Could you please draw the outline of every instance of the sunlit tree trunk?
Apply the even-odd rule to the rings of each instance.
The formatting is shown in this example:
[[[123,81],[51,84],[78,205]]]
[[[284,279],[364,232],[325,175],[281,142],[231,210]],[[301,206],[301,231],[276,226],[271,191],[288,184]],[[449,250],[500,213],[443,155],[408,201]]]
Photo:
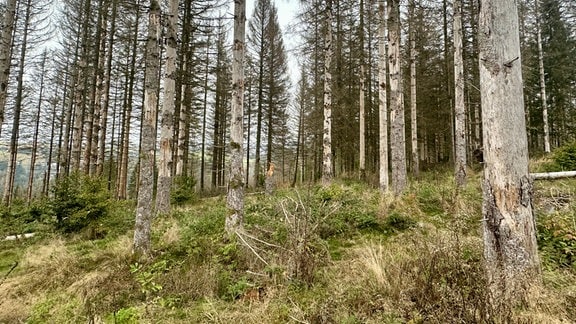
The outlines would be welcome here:
[[[225,227],[226,231],[230,234],[242,229],[243,223],[244,193],[245,186],[244,184],[243,155],[243,112],[244,90],[244,75],[245,39],[246,5],[245,0],[235,0],[234,11],[234,23],[232,75],[232,105],[230,129],[230,175],[228,181],[228,193],[227,197],[228,215],[226,215]]]
[[[153,194],[155,155],[156,131],[156,117],[158,101],[157,97],[159,84],[160,55],[159,42],[161,13],[160,6],[157,0],[151,0],[150,4],[148,26],[148,37],[146,45],[146,66],[145,70],[144,109],[140,158],[139,186],[136,213],[133,251],[136,256],[141,257],[145,257],[149,255],[151,251],[151,224],[153,212]]]
[[[331,62],[333,53],[332,44],[333,40],[332,33],[332,22],[333,18],[332,9],[332,0],[326,0],[326,29],[324,49],[325,58],[324,63],[324,112],[323,135],[323,148],[322,171],[322,184],[326,186],[331,184],[333,175],[332,156],[332,138],[331,134],[332,130],[332,85]]]
[[[378,49],[379,53],[378,64],[379,72],[378,76],[379,82],[379,143],[379,158],[380,162],[379,169],[379,186],[381,191],[385,192],[389,190],[389,179],[388,170],[389,166],[388,161],[388,133],[387,88],[386,47],[386,39],[387,19],[385,11],[385,0],[380,0],[378,6],[379,15],[380,21],[378,31]]]
[[[524,301],[527,296],[526,289],[539,278],[539,262],[532,205],[532,186],[528,171],[528,152],[525,122],[520,53],[517,7],[515,0],[481,0],[479,21],[480,79],[484,147],[483,218],[484,254],[487,265],[489,285],[493,304],[499,307],[512,307],[519,301]]]
[[[454,53],[454,73],[455,117],[455,179],[458,187],[463,187],[466,183],[466,167],[467,163],[466,148],[466,115],[464,95],[464,68],[462,42],[462,0],[453,0],[453,7],[454,12],[453,25]]]
[[[0,132],[4,121],[4,114],[7,95],[8,83],[10,72],[12,52],[12,47],[14,24],[16,13],[16,8],[17,0],[7,0],[3,22],[0,49]]]
[[[162,115],[160,141],[160,157],[158,171],[158,179],[156,203],[156,209],[157,213],[168,213],[170,210],[170,196],[172,181],[173,131],[174,122],[175,98],[176,62],[176,57],[178,18],[178,10],[179,0],[170,0],[168,8],[168,16],[166,60],[166,68],[164,82],[164,99],[162,109]]]

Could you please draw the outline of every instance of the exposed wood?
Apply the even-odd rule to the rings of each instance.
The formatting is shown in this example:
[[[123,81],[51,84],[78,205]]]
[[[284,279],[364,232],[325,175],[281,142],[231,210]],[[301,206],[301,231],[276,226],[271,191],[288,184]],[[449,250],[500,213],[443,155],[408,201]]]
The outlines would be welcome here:
[[[379,54],[378,63],[379,73],[378,75],[379,93],[379,159],[380,163],[379,168],[379,186],[381,191],[384,192],[389,190],[388,159],[388,133],[387,88],[386,90],[387,82],[386,51],[386,38],[387,20],[385,10],[385,5],[384,0],[380,0],[378,6],[380,22],[378,30],[378,50]]]
[[[487,266],[487,274],[491,305],[502,311],[507,311],[526,300],[527,288],[539,281],[539,261],[536,238],[536,232],[532,206],[532,185],[528,170],[528,148],[524,110],[522,75],[522,69],[518,31],[518,18],[516,0],[481,0],[479,21],[480,77],[484,148],[483,221],[484,255]]]
[[[333,40],[332,31],[332,23],[333,19],[332,6],[332,0],[327,0],[325,9],[326,13],[326,30],[324,48],[325,59],[324,63],[324,113],[323,134],[322,141],[323,145],[322,162],[322,184],[325,186],[329,185],[332,181],[333,174],[332,157],[332,85],[331,62],[333,54],[332,44]]]

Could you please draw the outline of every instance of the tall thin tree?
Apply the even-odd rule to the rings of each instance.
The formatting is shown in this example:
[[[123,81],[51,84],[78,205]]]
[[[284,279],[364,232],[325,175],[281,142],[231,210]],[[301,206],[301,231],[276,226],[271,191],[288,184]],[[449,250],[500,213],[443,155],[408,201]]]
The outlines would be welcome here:
[[[378,67],[379,71],[378,75],[379,111],[379,158],[380,162],[379,169],[379,186],[381,191],[385,192],[389,190],[389,179],[388,170],[389,166],[388,161],[388,127],[387,94],[386,42],[386,37],[387,21],[385,9],[385,0],[380,0],[378,4],[378,9],[380,21],[378,31],[378,50],[379,54],[378,61]]]
[[[4,15],[0,48],[0,132],[4,119],[4,114],[7,96],[8,82],[10,72],[12,53],[13,35],[14,23],[16,15],[16,10],[17,0],[8,0],[6,3],[5,13]]]
[[[178,12],[179,0],[170,0],[168,4],[168,22],[166,40],[167,47],[166,52],[166,67],[164,81],[164,99],[162,107],[162,114],[160,140],[160,157],[158,171],[158,182],[156,202],[156,209],[157,213],[168,213],[170,210],[170,195],[172,183],[173,146],[175,98],[176,64],[177,33],[178,21]]]
[[[453,0],[453,7],[454,12],[453,25],[454,53],[454,73],[455,119],[455,179],[458,187],[463,187],[466,182],[466,125],[465,127],[466,116],[464,92],[464,68],[462,43],[463,39],[462,28],[462,0]]]
[[[135,224],[133,251],[137,257],[147,257],[151,251],[151,224],[153,212],[153,192],[155,157],[156,131],[156,113],[157,113],[160,63],[159,58],[160,54],[159,43],[161,11],[160,6],[157,0],[151,0],[148,19],[148,35],[146,49],[145,85],[144,94],[144,114],[141,140],[142,138],[140,157],[139,188],[138,193]]]
[[[333,175],[332,154],[332,85],[331,62],[333,53],[332,44],[333,40],[332,33],[332,23],[333,19],[332,6],[332,0],[326,0],[325,15],[326,13],[326,31],[324,43],[324,107],[323,140],[322,178],[322,184],[326,186],[331,184]]]
[[[244,194],[245,187],[244,182],[243,155],[243,114],[244,92],[244,70],[245,48],[245,36],[246,4],[245,0],[235,0],[234,4],[234,25],[232,75],[232,105],[230,131],[230,173],[228,181],[228,187],[227,204],[229,211],[225,223],[225,229],[230,234],[242,229],[243,224]]]
[[[406,158],[405,139],[405,128],[403,98],[402,87],[401,62],[400,51],[401,40],[400,19],[400,0],[388,0],[388,37],[389,41],[388,52],[389,67],[390,87],[390,98],[391,112],[390,116],[391,130],[391,153],[392,175],[392,188],[394,193],[398,195],[404,190],[407,184]]]

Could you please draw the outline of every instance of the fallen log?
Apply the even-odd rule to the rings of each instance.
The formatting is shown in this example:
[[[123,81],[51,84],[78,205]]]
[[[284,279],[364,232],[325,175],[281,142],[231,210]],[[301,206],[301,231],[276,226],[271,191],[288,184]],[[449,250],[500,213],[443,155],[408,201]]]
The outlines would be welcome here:
[[[4,240],[6,241],[10,241],[22,239],[30,238],[35,236],[35,233],[26,233],[24,234],[20,234],[7,236]]]
[[[564,171],[562,172],[556,172],[536,173],[530,173],[530,177],[534,180],[547,180],[558,179],[563,178],[576,177],[576,171]]]

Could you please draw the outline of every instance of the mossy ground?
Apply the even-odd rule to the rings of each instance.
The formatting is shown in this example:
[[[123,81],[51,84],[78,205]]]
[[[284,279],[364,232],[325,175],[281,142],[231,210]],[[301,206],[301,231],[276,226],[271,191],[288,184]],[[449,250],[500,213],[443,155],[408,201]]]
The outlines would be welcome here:
[[[352,181],[340,181],[331,186],[279,190],[273,197],[255,193],[246,195],[245,233],[231,238],[224,233],[225,199],[220,197],[198,199],[191,205],[176,208],[173,213],[155,219],[153,237],[154,257],[146,263],[136,263],[131,256],[133,205],[110,201],[107,214],[97,221],[97,227],[72,233],[53,231],[46,220],[39,219],[30,229],[38,235],[24,241],[0,241],[0,323],[78,323],[91,321],[109,323],[467,323],[494,321],[494,314],[486,302],[487,293],[483,268],[481,232],[481,196],[479,174],[471,174],[466,188],[457,194],[450,174],[429,172],[413,183],[405,194],[398,198],[380,194],[377,189]],[[525,305],[514,310],[512,321],[530,323],[568,322],[576,317],[576,203],[574,199],[575,180],[536,183],[535,200],[541,252],[543,281],[530,295],[534,297]]]

